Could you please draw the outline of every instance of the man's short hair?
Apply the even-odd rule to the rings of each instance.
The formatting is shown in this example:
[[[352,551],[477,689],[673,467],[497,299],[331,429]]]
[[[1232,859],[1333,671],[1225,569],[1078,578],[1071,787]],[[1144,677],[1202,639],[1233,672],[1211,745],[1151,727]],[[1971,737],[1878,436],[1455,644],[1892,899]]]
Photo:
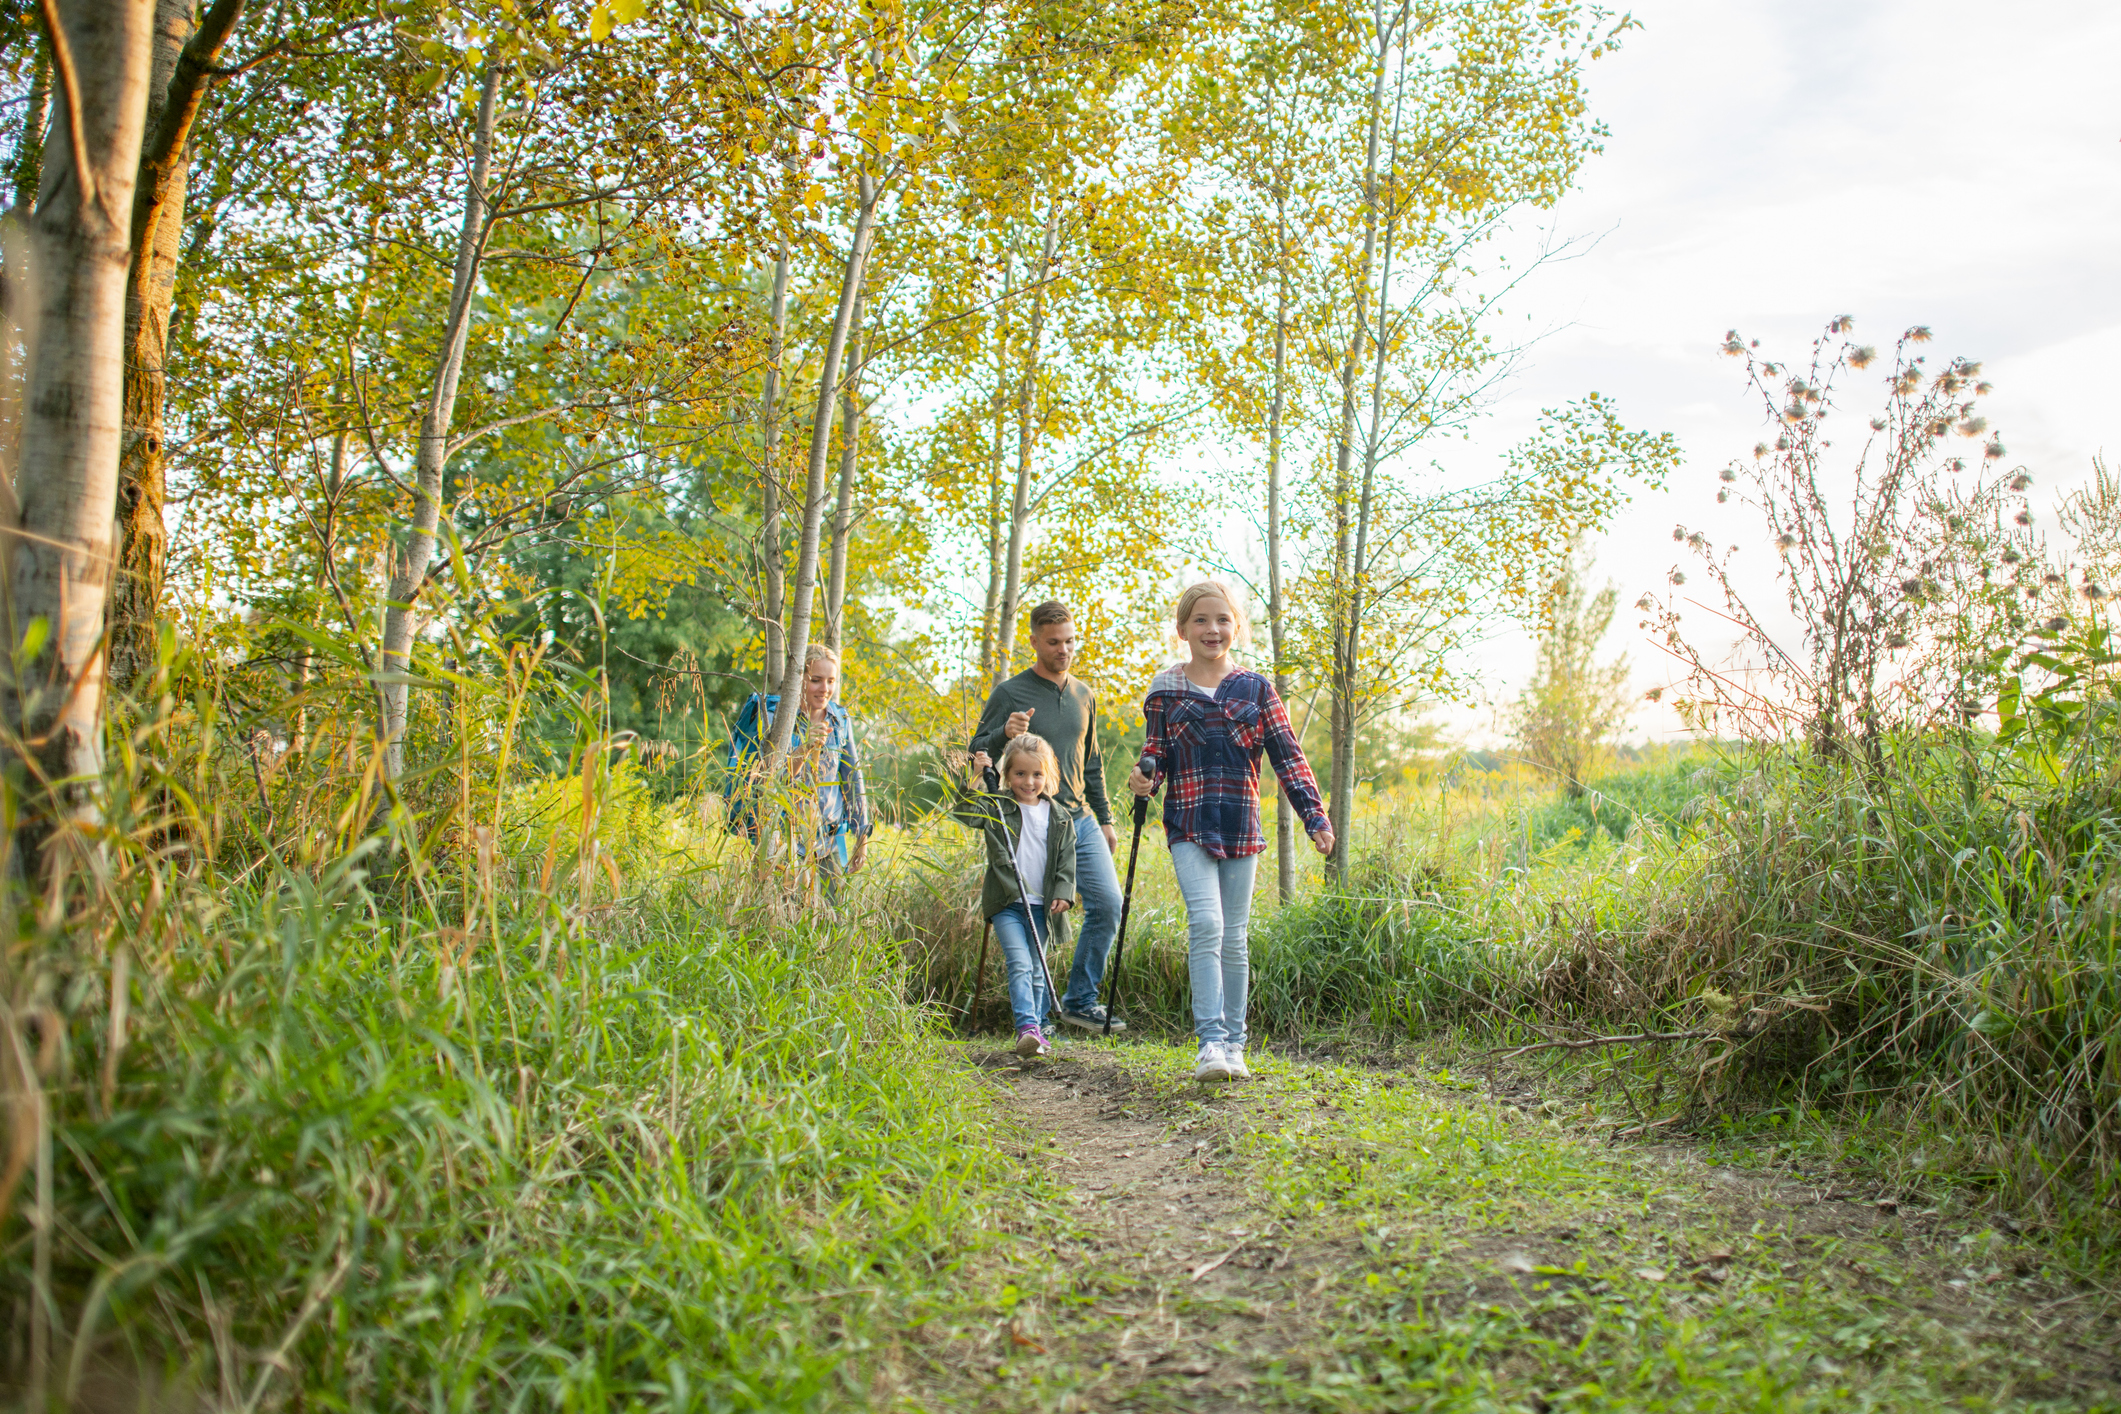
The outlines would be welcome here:
[[[1064,623],[1072,623],[1072,613],[1067,603],[1057,600],[1047,600],[1033,607],[1030,612],[1029,622],[1032,633],[1047,626]]]

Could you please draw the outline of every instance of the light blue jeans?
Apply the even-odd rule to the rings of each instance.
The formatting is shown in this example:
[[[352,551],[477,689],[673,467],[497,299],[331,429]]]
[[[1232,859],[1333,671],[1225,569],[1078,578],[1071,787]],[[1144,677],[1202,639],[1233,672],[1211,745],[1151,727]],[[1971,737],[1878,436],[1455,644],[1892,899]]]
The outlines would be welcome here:
[[[1087,813],[1075,821],[1079,918],[1077,937],[1062,1005],[1068,1011],[1086,1012],[1097,1005],[1122,902],[1122,893],[1112,854],[1093,815]]]
[[[1198,1040],[1244,1046],[1249,974],[1248,943],[1249,911],[1259,855],[1219,860],[1191,841],[1171,844],[1170,855],[1188,916],[1190,990]]]
[[[1045,971],[1034,954],[1050,933],[1050,916],[1041,916],[1034,922],[1020,900],[989,917],[1004,960],[1014,1025],[1019,1031],[1028,1026],[1046,1027],[1046,1018],[1052,1010],[1053,999],[1047,991]],[[1045,915],[1043,904],[1036,912]]]

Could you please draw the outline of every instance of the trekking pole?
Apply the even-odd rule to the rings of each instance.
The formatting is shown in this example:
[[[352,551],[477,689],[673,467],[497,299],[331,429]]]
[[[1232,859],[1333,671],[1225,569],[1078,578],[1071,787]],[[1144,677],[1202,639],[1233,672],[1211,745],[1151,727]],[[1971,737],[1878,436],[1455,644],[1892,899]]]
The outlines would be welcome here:
[[[1111,968],[1108,974],[1105,1005],[1106,1013],[1102,1034],[1110,1035],[1116,1003],[1117,985],[1131,906],[1131,896],[1134,887],[1140,842],[1147,814],[1148,797],[1136,796],[1132,813],[1133,826],[1128,865],[1123,894],[1123,902],[1116,935]]]

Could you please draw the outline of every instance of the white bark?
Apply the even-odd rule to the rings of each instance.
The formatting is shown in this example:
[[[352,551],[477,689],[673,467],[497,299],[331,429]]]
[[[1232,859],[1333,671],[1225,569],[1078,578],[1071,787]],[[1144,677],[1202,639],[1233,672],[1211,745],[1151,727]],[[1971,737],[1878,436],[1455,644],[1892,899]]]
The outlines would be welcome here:
[[[1057,198],[1049,207],[1039,264],[1034,278],[1033,303],[1018,399],[1018,461],[1010,511],[1002,596],[999,606],[993,683],[997,685],[1009,676],[1016,624],[1022,591],[1023,563],[1032,510],[1030,493],[1037,434],[1035,411],[1047,287],[1057,250],[1059,207]]]
[[[1271,397],[1268,426],[1267,505],[1266,541],[1269,594],[1268,610],[1274,684],[1278,695],[1287,703],[1288,689],[1285,656],[1281,545],[1281,483],[1282,428],[1286,399],[1286,364],[1289,304],[1290,298],[1286,217],[1277,222],[1277,293]],[[1276,813],[1276,871],[1278,900],[1286,904],[1293,898],[1295,830],[1287,788],[1280,787],[1277,773],[1279,801]],[[1278,204],[1285,210],[1285,198],[1278,197]]]
[[[92,815],[102,763],[101,716],[104,698],[103,615],[111,571],[122,413],[124,316],[132,198],[144,124],[152,44],[153,0],[71,0],[57,6],[58,30],[54,37],[55,140],[46,149],[36,210],[27,223],[22,419],[12,506],[2,522],[9,643],[19,646],[41,620],[44,645],[21,664],[21,678],[1,685],[13,752],[26,771],[22,844],[34,856],[53,822]]]
[[[1367,146],[1364,193],[1365,225],[1362,255],[1356,275],[1352,331],[1342,371],[1342,418],[1335,468],[1334,503],[1336,523],[1331,724],[1333,752],[1329,813],[1336,840],[1332,861],[1336,875],[1344,878],[1349,844],[1354,776],[1356,641],[1349,625],[1350,583],[1350,502],[1353,491],[1351,471],[1356,419],[1356,386],[1367,332],[1368,298],[1376,251],[1378,215],[1378,167],[1384,87],[1387,81],[1391,31],[1380,9],[1377,19],[1377,68],[1373,86]]]
[[[778,403],[784,352],[790,263],[785,237],[775,264],[771,298],[768,362],[763,381],[761,416],[761,457],[760,480],[761,510],[760,548],[765,626],[764,686],[770,691],[780,681],[785,665],[785,568],[782,544],[780,490],[777,458],[780,418]]]
[[[826,595],[826,620],[825,645],[836,651],[841,647],[850,537],[853,519],[853,491],[858,469],[858,448],[862,412],[859,389],[863,368],[860,351],[863,302],[858,292],[846,356],[848,371],[842,398],[841,444],[837,500],[833,522]]]
[[[850,250],[845,264],[837,310],[822,363],[808,459],[802,532],[798,545],[795,580],[790,600],[787,658],[778,690],[783,705],[798,702],[813,615],[830,449],[833,400],[872,241],[876,208],[881,193],[879,184],[864,174],[858,180],[858,205]],[[771,778],[787,755],[797,712],[785,710],[776,713],[766,752],[765,774]]]
[[[423,412],[415,465],[414,506],[408,536],[390,583],[384,617],[379,674],[387,773],[393,782],[401,776],[404,762],[403,741],[408,716],[410,650],[418,625],[416,600],[432,562],[440,518],[449,436],[468,339],[477,274],[484,253],[499,68],[490,62],[486,68],[477,115],[473,149],[444,338]]]

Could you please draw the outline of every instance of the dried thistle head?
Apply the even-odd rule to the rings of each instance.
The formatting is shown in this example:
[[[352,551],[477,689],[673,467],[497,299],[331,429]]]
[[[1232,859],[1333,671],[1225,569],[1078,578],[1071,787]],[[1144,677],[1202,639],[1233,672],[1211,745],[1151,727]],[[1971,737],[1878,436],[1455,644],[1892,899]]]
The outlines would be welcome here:
[[[1967,437],[1974,437],[1985,431],[1988,425],[1986,418],[1975,416],[1969,416],[1964,418],[1956,425],[1956,429],[1960,435]]]
[[[1877,358],[1876,349],[1871,346],[1860,346],[1848,351],[1845,359],[1851,367],[1859,370],[1867,367]]]
[[[1775,544],[1779,552],[1785,555],[1797,545],[1797,538],[1793,533],[1785,532],[1776,538]]]
[[[1834,317],[1828,327],[1828,332],[1834,334],[1843,334],[1853,330],[1854,322],[1853,317],[1845,314]]]
[[[2014,522],[2021,527],[2030,527],[2033,522],[2033,517],[2029,510],[2021,509],[2013,518]]]
[[[1931,331],[1927,325],[1916,325],[1908,329],[1904,336],[1909,342],[1920,343],[1928,342],[1932,337]]]
[[[1990,460],[2001,459],[2006,453],[2006,449],[1999,440],[1992,440],[1984,446],[1984,458]]]
[[[1886,419],[1882,417],[1874,417],[1869,420],[1870,429],[1874,431],[1884,431],[1888,425]]]
[[[1733,483],[1737,478],[1737,474],[1734,468],[1727,466],[1719,470],[1719,479],[1726,483]]]
[[[2028,472],[2020,471],[2009,481],[2009,489],[2015,492],[2024,492],[2032,485],[2033,479]]]
[[[1685,528],[1679,525],[1675,525],[1672,531],[1671,537],[1674,542],[1682,542],[1687,538]]]
[[[2063,577],[2058,573],[2050,571],[2042,576],[2042,584],[2049,587],[2061,586],[2064,582]]]
[[[1753,450],[1753,455],[1756,460],[1764,458],[1770,449],[1765,442],[1758,442]]]

